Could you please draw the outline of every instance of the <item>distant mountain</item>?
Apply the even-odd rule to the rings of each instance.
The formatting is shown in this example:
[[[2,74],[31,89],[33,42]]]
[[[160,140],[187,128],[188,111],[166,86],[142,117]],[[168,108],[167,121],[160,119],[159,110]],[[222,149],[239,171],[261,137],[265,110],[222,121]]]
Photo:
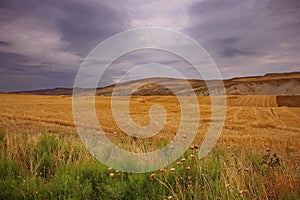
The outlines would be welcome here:
[[[223,80],[227,95],[292,95],[290,96],[300,95],[300,72],[294,72],[290,73],[277,73],[267,74],[263,76],[241,77],[225,80]],[[183,86],[186,81],[187,80],[170,78],[152,78],[140,80],[137,80],[119,83],[115,91],[114,91],[115,85],[108,86],[103,88],[98,88],[96,91],[96,95],[103,96],[110,96],[114,92],[114,95],[130,95],[130,94],[143,96],[158,95],[174,95],[172,91],[176,91],[177,95],[186,95],[190,92]],[[212,95],[216,95],[220,94],[221,89],[214,80],[210,80],[206,81],[202,80],[188,80],[196,95],[203,96],[208,96],[209,94],[206,84],[208,81],[211,87],[212,85]],[[22,91],[14,92],[12,93],[51,95],[72,95],[73,88],[55,88],[53,89],[47,89],[27,91]],[[80,92],[85,93],[91,89],[87,89],[77,88]],[[162,86],[167,84],[168,88],[164,86]]]
[[[72,95],[73,89],[71,88],[54,88],[52,89],[44,89],[36,90],[22,91],[18,91],[12,92],[10,93],[23,94],[32,94],[49,95]]]

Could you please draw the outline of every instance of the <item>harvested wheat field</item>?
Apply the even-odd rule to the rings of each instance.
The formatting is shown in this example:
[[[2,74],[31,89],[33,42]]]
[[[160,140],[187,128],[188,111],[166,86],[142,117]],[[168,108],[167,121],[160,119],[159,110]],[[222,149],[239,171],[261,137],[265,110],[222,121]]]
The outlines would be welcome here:
[[[254,148],[263,149],[270,148],[279,151],[284,151],[288,148],[291,152],[295,152],[294,156],[300,155],[300,128],[299,124],[300,114],[300,107],[278,107],[276,96],[227,96],[226,118],[221,136],[218,142],[219,145],[230,146],[239,146],[245,148]],[[0,117],[1,118],[0,127],[7,132],[16,134],[24,132],[32,133],[61,132],[76,134],[72,113],[72,97],[68,96],[52,96],[1,94],[0,99],[1,104]],[[150,123],[148,112],[152,104],[161,104],[167,111],[167,120],[165,126],[154,138],[170,140],[178,130],[180,118],[180,108],[176,97],[156,96],[146,96],[142,97],[132,97],[130,103],[130,108],[131,116],[136,123],[144,126]],[[110,97],[96,97],[96,105],[97,115],[102,128],[109,134],[117,132],[122,136],[122,132],[117,126],[112,116]],[[202,139],[206,132],[210,122],[210,97],[198,97],[201,113],[198,132],[194,143],[201,144]],[[117,97],[117,101],[122,102],[123,97]]]
[[[202,142],[210,123],[211,110],[210,97],[197,97],[201,114],[197,134],[190,149],[175,162],[154,173],[136,174],[124,173],[96,161],[84,148],[75,129],[72,112],[72,96],[53,96],[10,94],[0,94],[0,141],[2,178],[0,182],[0,191],[1,198],[26,199],[43,199],[47,198],[62,199],[72,198],[85,199],[153,199],[293,199],[297,199],[300,195],[299,169],[300,165],[300,128],[299,123],[300,109],[295,101],[299,97],[253,96],[227,96],[226,118],[221,135],[214,150],[201,160],[193,156],[198,152],[197,148]],[[96,110],[99,123],[110,139],[116,144],[123,148],[133,152],[145,152],[160,148],[172,140],[179,127],[181,108],[175,96],[134,96],[130,98],[129,110],[133,121],[142,126],[150,124],[149,110],[153,104],[161,104],[165,109],[167,114],[166,123],[157,135],[150,138],[137,138],[127,135],[119,129],[114,120],[111,109],[111,97],[97,96],[96,101]],[[115,97],[116,103],[122,107],[126,106],[125,97]],[[190,97],[184,97],[188,102]],[[158,112],[153,114],[160,116]],[[187,129],[187,138],[189,133]]]

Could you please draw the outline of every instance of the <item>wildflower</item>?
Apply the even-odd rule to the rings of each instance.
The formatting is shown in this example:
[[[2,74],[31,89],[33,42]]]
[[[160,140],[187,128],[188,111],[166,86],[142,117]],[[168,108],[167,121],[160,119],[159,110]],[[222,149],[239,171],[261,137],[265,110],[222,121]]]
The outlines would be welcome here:
[[[180,162],[176,162],[177,165],[180,165],[182,163]]]
[[[180,161],[183,163],[187,160],[184,158]]]
[[[266,151],[269,152],[270,152],[270,148],[267,148]]]
[[[108,171],[111,171],[112,169],[112,167],[110,167],[109,166]]]
[[[192,145],[191,144],[190,149],[195,149],[195,147],[196,146]]]
[[[246,170],[247,172],[251,170],[249,168],[245,168],[245,172]]]
[[[175,168],[171,168],[170,171],[171,172],[175,172],[177,170]]]
[[[186,169],[184,170],[190,171],[191,169],[192,168],[188,166],[184,168]]]
[[[110,173],[109,175],[112,179],[114,177],[114,173]]]
[[[172,199],[174,197],[172,196],[168,196],[167,199]]]
[[[194,155],[192,154],[191,153],[190,158],[194,158]]]
[[[166,171],[166,170],[162,168],[162,169],[159,170],[160,173],[162,173]]]
[[[153,179],[156,177],[156,174],[154,173],[149,176],[152,180]]]

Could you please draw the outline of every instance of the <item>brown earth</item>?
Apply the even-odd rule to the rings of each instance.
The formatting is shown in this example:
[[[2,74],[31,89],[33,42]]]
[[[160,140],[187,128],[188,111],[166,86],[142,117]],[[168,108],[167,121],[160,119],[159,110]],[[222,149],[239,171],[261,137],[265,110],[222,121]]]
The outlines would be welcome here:
[[[227,95],[286,95],[291,96],[296,95],[300,95],[300,72],[294,72],[290,73],[282,73],[266,74],[265,76],[245,77],[235,78],[223,81],[224,86]],[[176,94],[184,96],[191,93],[186,88],[184,84],[186,80],[167,78],[149,78],[149,79],[130,81],[118,84],[118,88],[116,90],[114,85],[109,86],[102,88],[98,88],[96,91],[96,95],[103,96],[111,96],[114,91],[114,96],[124,96],[133,94],[137,96],[167,96],[174,95],[172,91],[178,92]],[[188,80],[196,95],[201,96],[217,95],[221,94],[222,88],[217,83],[217,81],[211,80],[207,81],[199,80]],[[57,88],[53,89],[14,92],[18,93],[52,95],[72,95],[72,88]],[[77,88],[77,91],[84,93],[92,90],[89,89]],[[211,87],[211,91],[209,92],[205,83],[208,83]]]
[[[300,107],[300,96],[276,96],[276,101],[279,107],[280,106],[296,107]]]

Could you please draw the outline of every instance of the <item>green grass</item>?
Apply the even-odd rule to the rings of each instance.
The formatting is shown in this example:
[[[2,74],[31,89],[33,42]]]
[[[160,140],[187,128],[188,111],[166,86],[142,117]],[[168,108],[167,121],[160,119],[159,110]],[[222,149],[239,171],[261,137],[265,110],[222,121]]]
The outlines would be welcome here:
[[[288,166],[283,160],[269,152],[261,155],[254,152],[245,152],[235,149],[216,148],[205,158],[200,160],[196,157],[198,149],[190,149],[178,160],[160,172],[158,171],[141,174],[124,173],[103,165],[92,158],[81,144],[79,139],[69,138],[69,136],[58,136],[50,134],[45,134],[30,140],[25,133],[18,136],[8,136],[0,130],[0,199],[169,199],[296,199],[300,199],[299,185],[299,175]],[[170,168],[176,168],[173,172]]]

